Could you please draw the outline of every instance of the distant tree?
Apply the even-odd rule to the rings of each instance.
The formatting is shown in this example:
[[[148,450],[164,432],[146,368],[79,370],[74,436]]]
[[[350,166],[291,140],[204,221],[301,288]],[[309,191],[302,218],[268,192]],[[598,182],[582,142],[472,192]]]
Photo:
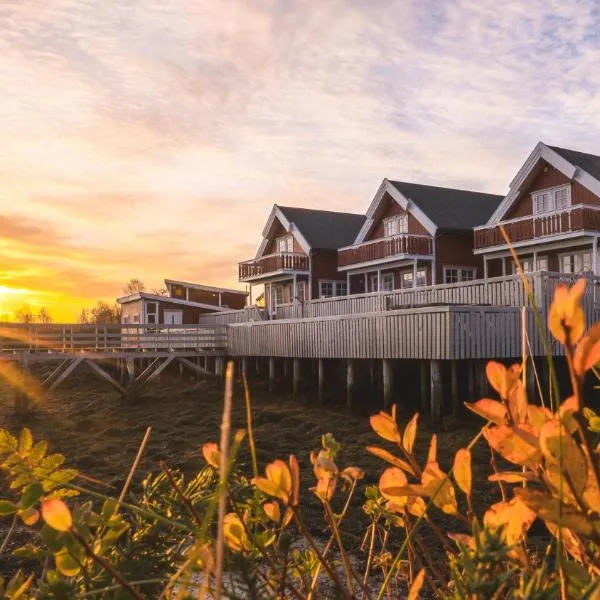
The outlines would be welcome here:
[[[24,305],[18,309],[14,313],[14,317],[16,322],[21,323],[33,323],[35,319],[32,309],[29,305]]]
[[[163,296],[168,296],[168,289],[165,287],[161,288],[155,288],[151,291],[154,295]]]
[[[46,307],[41,307],[38,312],[37,317],[37,322],[41,324],[48,324],[52,323],[53,319],[49,311]]]
[[[82,324],[88,324],[91,322],[91,318],[90,311],[88,308],[83,308],[78,318],[78,322]]]
[[[125,286],[123,289],[124,295],[132,295],[141,292],[145,291],[145,284],[141,280],[136,278],[132,278]]]
[[[121,310],[118,304],[112,304],[102,301],[98,301],[95,307],[90,310],[90,322],[100,324],[119,323]]]

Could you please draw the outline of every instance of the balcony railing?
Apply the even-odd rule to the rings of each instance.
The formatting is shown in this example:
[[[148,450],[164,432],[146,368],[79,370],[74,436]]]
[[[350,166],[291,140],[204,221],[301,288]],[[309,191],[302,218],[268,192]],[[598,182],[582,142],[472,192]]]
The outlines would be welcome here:
[[[243,262],[239,264],[239,281],[247,281],[262,278],[271,274],[282,272],[309,272],[309,259],[307,255],[296,253],[275,253],[258,258]]]
[[[430,236],[407,234],[402,234],[397,236],[379,239],[361,244],[340,249],[338,252],[338,266],[342,268],[363,263],[367,263],[405,255],[431,256],[433,252],[432,238]]]
[[[600,207],[579,204],[560,211],[518,218],[504,221],[493,227],[479,227],[475,229],[475,236],[474,244],[477,249],[506,245],[499,225],[503,226],[511,242],[515,243],[580,231],[600,231]]]

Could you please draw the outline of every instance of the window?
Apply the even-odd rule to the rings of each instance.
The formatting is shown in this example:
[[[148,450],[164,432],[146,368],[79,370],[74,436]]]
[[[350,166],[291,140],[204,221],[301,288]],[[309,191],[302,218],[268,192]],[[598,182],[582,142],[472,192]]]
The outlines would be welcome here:
[[[149,324],[156,324],[157,322],[157,315],[155,314],[147,314],[146,318],[146,322]]]
[[[592,272],[592,255],[590,251],[582,251],[580,252],[567,254],[560,257],[560,262],[561,272],[566,273],[573,273],[575,274],[585,272]]]
[[[392,291],[394,288],[394,277],[393,273],[386,273],[382,275],[381,283],[382,281],[382,291]]]
[[[369,291],[371,292],[375,292],[379,291],[378,280],[378,275],[371,275],[369,278],[370,283],[370,287]]]
[[[156,324],[158,321],[157,317],[158,315],[158,302],[147,302],[145,307],[146,311],[146,323],[151,324]]]
[[[413,270],[403,272],[401,276],[401,288],[413,288]],[[417,278],[416,283],[418,287],[427,285],[427,273],[425,268],[421,268],[417,270]]]
[[[278,286],[274,287],[274,295],[275,305],[279,305],[284,303],[284,287],[280,285],[281,286]]]
[[[282,237],[276,239],[277,245],[277,251],[281,253],[289,252],[293,252],[293,238],[290,234],[286,236]]]
[[[444,283],[450,284],[451,283],[456,283],[474,280],[476,275],[476,268],[470,267],[444,267]]]
[[[548,189],[537,191],[532,193],[533,209],[533,214],[541,214],[556,211],[563,210],[571,205],[570,188],[569,184]]]
[[[390,237],[404,233],[408,232],[408,214],[404,214],[384,219],[384,237]]]
[[[533,271],[533,258],[531,257],[523,258],[519,257],[519,260],[524,273],[528,273]],[[512,265],[512,270],[513,274],[517,274],[518,270],[517,266],[514,262]]]
[[[539,256],[537,260],[537,270],[542,271],[548,271],[548,257],[546,256]]]
[[[122,319],[122,323],[125,324],[129,324],[129,315],[123,315]]]
[[[337,281],[319,280],[319,297],[324,298],[347,295],[347,281]]]
[[[133,318],[133,323],[140,323],[140,317],[139,313],[134,313]]]
[[[305,302],[305,282],[301,281],[296,283],[296,300],[301,303]]]

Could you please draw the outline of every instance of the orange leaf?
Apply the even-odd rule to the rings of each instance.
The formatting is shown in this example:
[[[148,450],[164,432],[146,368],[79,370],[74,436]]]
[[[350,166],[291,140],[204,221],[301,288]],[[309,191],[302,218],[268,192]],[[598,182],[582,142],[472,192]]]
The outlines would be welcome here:
[[[417,600],[419,596],[420,591],[423,585],[425,576],[425,569],[421,569],[421,570],[414,579],[409,591],[407,598],[407,600]]]
[[[527,404],[527,421],[531,426],[534,433],[538,435],[541,428],[544,424],[553,418],[553,413],[549,409],[531,404]]]
[[[401,437],[395,419],[383,411],[378,414],[370,416],[370,424],[374,431],[381,437],[386,440],[400,444],[401,442]]]
[[[492,482],[502,481],[508,483],[521,483],[525,481],[536,481],[537,479],[533,474],[525,472],[520,472],[514,471],[512,472],[501,472],[493,474],[488,477],[488,480]]]
[[[505,407],[500,401],[484,398],[472,403],[465,403],[465,405],[468,409],[482,417],[497,424],[505,424],[507,412]]]
[[[600,361],[600,321],[592,326],[586,335],[579,341],[574,356],[574,367],[577,374],[582,376]]]
[[[39,519],[40,515],[39,511],[33,508],[28,508],[21,511],[20,510],[19,515],[25,525],[30,526],[34,525]]]
[[[524,502],[517,497],[508,502],[500,502],[492,505],[484,515],[484,524],[488,527],[493,530],[503,527],[503,535],[508,545],[515,544],[528,530],[535,519],[536,515]]]
[[[206,462],[213,467],[218,469],[220,465],[220,452],[217,443],[213,442],[207,442],[202,446],[202,450],[203,456]]]
[[[289,501],[292,490],[292,479],[290,470],[286,463],[280,460],[276,460],[267,466],[266,471],[266,478],[260,477],[254,480],[256,487],[267,494],[281,499],[286,505]]]
[[[437,435],[433,433],[431,440],[427,459],[427,463],[435,463],[437,460]]]
[[[365,475],[364,470],[358,467],[349,466],[349,467],[344,468],[340,475],[345,479],[352,483],[352,482],[357,481],[363,479]]]
[[[586,283],[586,279],[580,279],[569,289],[563,283],[556,288],[553,301],[549,311],[548,320],[549,329],[557,340],[564,344],[567,340],[567,329],[569,332],[569,340],[571,344],[575,344],[583,335],[585,328],[585,316],[581,304],[581,299],[585,291]]]
[[[471,495],[472,474],[471,467],[471,452],[467,449],[459,449],[455,456],[453,470],[454,477],[458,486],[467,496]]]
[[[58,531],[64,532],[69,531],[72,526],[72,519],[70,511],[64,502],[57,498],[51,498],[49,499],[42,500],[41,507],[42,518],[50,527]]]
[[[486,376],[491,386],[497,391],[501,398],[506,398],[507,392],[507,369],[503,364],[493,361],[489,361],[486,365]]]
[[[447,514],[456,514],[457,510],[457,503],[454,488],[450,480],[440,469],[436,462],[429,462],[424,469],[422,476],[422,484],[431,498],[434,505]]]
[[[535,466],[541,458],[541,452],[538,446],[534,445],[523,439],[524,435],[518,435],[514,429],[505,425],[498,425],[484,430],[484,435],[490,446],[506,459],[514,464],[531,467]],[[521,425],[520,429],[524,430],[525,425]]]
[[[405,450],[408,454],[412,454],[413,449],[417,431],[418,413],[416,413],[409,422],[406,427],[404,431],[402,440],[402,444]]]
[[[269,518],[276,523],[279,523],[281,515],[279,504],[275,501],[271,501],[264,504],[263,509]]]
[[[383,497],[391,501],[396,505],[400,507],[404,507],[408,499],[408,496],[396,495],[392,490],[399,488],[404,488],[408,483],[407,477],[403,471],[395,467],[389,467],[382,474],[379,481],[379,488]]]
[[[240,552],[248,547],[248,541],[243,524],[239,517],[234,513],[229,513],[224,517],[223,524],[223,531],[225,540],[230,549],[236,552]]]
[[[396,457],[389,452],[381,448],[372,446],[369,446],[365,449],[372,454],[401,469],[414,476],[415,474],[413,469],[410,464],[403,460]]]
[[[521,381],[517,379],[508,390],[507,395],[507,403],[511,417],[515,423],[519,424],[527,422],[528,412],[528,407],[526,391]]]

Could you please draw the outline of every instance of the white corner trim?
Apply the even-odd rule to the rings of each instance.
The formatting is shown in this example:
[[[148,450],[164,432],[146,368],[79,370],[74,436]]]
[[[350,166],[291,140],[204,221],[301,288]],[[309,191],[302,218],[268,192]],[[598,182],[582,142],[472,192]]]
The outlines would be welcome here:
[[[289,224],[288,231],[294,236],[306,254],[306,255],[310,255],[311,247],[300,231],[293,222]]]
[[[387,179],[384,179],[370,205],[366,215],[366,219],[365,223],[359,232],[353,246],[364,242],[366,237],[371,230],[374,223],[374,216],[385,194],[389,194],[402,208],[413,215],[425,228],[433,238],[437,230],[437,225],[410,199],[406,197]]]
[[[542,142],[538,142],[534,149],[520,169],[510,184],[510,190],[491,217],[486,225],[493,225],[501,221],[516,199],[520,195],[522,186],[540,160],[544,160],[566,176],[569,180],[573,180],[581,184],[598,197],[600,197],[600,181],[586,172],[569,162],[552,149]]]

